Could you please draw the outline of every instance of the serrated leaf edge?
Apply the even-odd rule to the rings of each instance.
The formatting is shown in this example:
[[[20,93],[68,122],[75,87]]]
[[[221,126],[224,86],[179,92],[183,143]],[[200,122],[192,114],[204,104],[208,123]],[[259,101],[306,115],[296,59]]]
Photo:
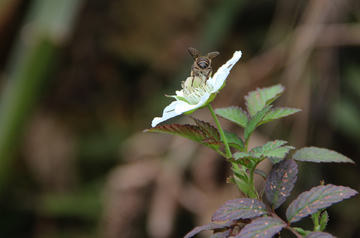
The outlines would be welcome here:
[[[286,214],[287,220],[288,218],[289,223],[292,223],[300,220],[305,217],[314,213],[321,209],[326,208],[334,204],[342,201],[351,197],[352,196],[356,195],[358,192],[350,188],[342,186],[338,186],[330,184],[326,185],[320,185],[302,193],[291,203],[287,209]],[[338,191],[338,189],[348,189],[352,191],[353,193],[345,197],[339,197],[336,199],[340,201],[330,202],[325,205],[319,206],[318,204],[317,209],[313,210],[315,211],[310,211],[308,207],[309,207],[315,203],[315,201],[318,202],[325,199],[331,195],[327,195],[324,199],[323,193],[324,194],[327,190],[335,188],[337,189],[334,191]],[[300,202],[302,202],[304,196],[307,200],[311,198],[314,200],[309,203],[299,206]],[[316,199],[311,197],[312,196],[320,189],[324,189],[325,190],[320,193]],[[291,217],[288,217],[288,213],[290,208],[292,208],[292,210],[296,209],[294,213],[293,213]],[[297,216],[301,217],[296,219],[293,218]],[[301,211],[306,211],[306,212],[302,214]],[[340,192],[335,192],[338,193]],[[342,194],[341,192],[340,195]]]
[[[228,107],[215,109],[215,114],[220,117],[231,122],[236,124],[241,127],[245,128],[250,120],[250,117],[248,112],[244,110],[240,107],[235,106],[232,106]],[[221,110],[224,109],[234,109],[239,110],[246,115],[247,121],[246,119],[246,124],[244,125],[240,123],[238,122],[240,121],[235,121],[230,119],[230,118],[225,117],[222,115],[218,114],[217,110]]]

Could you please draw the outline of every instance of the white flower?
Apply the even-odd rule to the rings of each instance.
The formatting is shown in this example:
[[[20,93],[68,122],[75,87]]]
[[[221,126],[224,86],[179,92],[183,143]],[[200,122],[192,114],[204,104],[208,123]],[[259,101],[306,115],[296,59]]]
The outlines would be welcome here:
[[[168,96],[177,99],[173,102],[164,109],[162,117],[155,117],[152,122],[152,127],[154,127],[158,124],[176,116],[183,114],[190,114],[196,110],[204,107],[213,100],[220,89],[225,85],[225,81],[235,63],[240,59],[242,54],[241,51],[236,51],[231,59],[227,61],[224,65],[220,67],[216,73],[205,82],[203,78],[197,77],[193,80],[193,77],[189,77],[182,84],[183,89],[180,91],[176,91],[176,95]]]

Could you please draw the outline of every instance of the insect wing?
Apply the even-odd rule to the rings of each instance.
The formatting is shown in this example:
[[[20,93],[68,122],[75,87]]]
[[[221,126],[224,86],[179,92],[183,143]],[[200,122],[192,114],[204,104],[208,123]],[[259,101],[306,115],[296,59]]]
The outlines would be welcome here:
[[[215,59],[220,53],[216,51],[214,52],[212,52],[208,53],[207,57],[211,60]]]
[[[195,60],[200,56],[200,52],[194,48],[190,47],[189,46],[188,50],[191,55],[192,55]]]

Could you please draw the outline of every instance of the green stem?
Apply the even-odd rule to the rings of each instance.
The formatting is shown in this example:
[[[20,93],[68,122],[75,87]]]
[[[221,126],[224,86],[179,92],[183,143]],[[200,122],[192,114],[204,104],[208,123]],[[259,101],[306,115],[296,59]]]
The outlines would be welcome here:
[[[213,117],[219,131],[223,142],[225,147],[226,158],[231,158],[232,156],[232,154],[229,145],[228,146],[227,140],[224,133],[218,120],[213,109],[209,103],[207,106],[211,113]]]
[[[317,212],[313,214],[312,215],[311,217],[313,221],[314,225],[314,231],[320,231],[320,227],[319,222],[320,211]]]
[[[252,134],[252,132],[245,141],[244,152],[247,153],[248,151],[248,146],[250,139],[250,138]]]
[[[255,192],[254,179],[254,172],[256,167],[254,167],[254,168],[250,170],[250,181],[251,187]]]
[[[244,152],[247,153],[248,151],[248,147],[249,139],[245,141]]]
[[[254,176],[255,170],[257,166],[262,160],[259,160],[250,171],[250,181],[251,187],[256,194],[258,195],[258,193],[256,191],[254,183]],[[261,197],[262,196],[258,197],[261,198]]]

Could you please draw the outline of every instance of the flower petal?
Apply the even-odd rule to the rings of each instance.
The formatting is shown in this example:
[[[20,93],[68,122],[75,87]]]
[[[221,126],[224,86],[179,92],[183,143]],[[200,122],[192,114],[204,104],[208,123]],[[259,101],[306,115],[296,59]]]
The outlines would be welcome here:
[[[181,91],[176,91],[176,95],[182,97],[184,96],[183,91],[184,90],[179,90]]]
[[[200,102],[194,105],[187,103],[184,101],[178,101],[178,105],[177,103],[175,110],[176,112],[181,114],[186,112],[189,111],[202,107],[207,101],[209,99],[210,95],[209,93],[205,93],[201,98]]]
[[[207,86],[211,86],[210,90],[206,91],[201,97],[200,101],[196,104],[191,104],[184,94],[184,90],[176,91],[176,95],[172,95],[167,97],[172,97],[177,100],[173,102],[164,109],[162,117],[155,117],[152,122],[152,127],[154,127],[160,123],[169,119],[177,116],[183,114],[190,114],[196,110],[200,108],[204,107],[214,99],[217,92],[225,85],[225,81],[235,63],[240,59],[242,54],[241,51],[236,51],[231,59],[227,61],[224,65],[220,67],[213,77],[209,78],[206,82]],[[208,92],[211,91],[211,93]]]
[[[178,103],[182,101],[174,101],[164,109],[162,117],[155,117],[152,122],[152,127],[154,127],[158,124],[169,119],[177,116],[183,114],[181,113],[176,112],[175,108],[176,108]]]
[[[226,64],[225,64],[219,68],[212,78],[211,78],[206,82],[213,86],[213,93],[218,91],[224,84],[224,83],[232,68],[241,57],[242,56],[242,52],[240,51],[236,51],[231,59],[226,62]]]

